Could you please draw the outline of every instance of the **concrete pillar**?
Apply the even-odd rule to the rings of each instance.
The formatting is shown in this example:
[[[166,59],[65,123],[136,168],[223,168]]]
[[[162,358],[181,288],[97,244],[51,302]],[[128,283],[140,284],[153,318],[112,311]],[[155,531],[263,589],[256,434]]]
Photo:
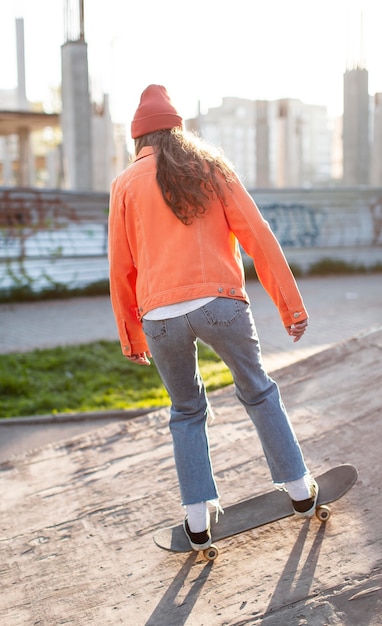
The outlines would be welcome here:
[[[270,136],[269,115],[268,102],[264,101],[258,101],[255,103],[256,109],[256,128],[255,143],[256,165],[256,186],[265,188],[270,186],[270,158],[269,154],[270,150]]]
[[[11,142],[13,137],[9,136],[0,137],[1,154],[2,162],[2,184],[5,186],[10,186],[15,183],[13,179],[12,160],[12,155]]]
[[[66,187],[71,189],[86,190],[92,190],[93,186],[92,175],[92,147],[91,124],[91,109],[89,91],[87,52],[87,45],[83,40],[67,41],[61,48],[62,68],[62,123],[64,155],[66,178]]]
[[[343,125],[343,183],[349,186],[363,184],[369,184],[369,164],[370,160],[369,143],[369,105],[368,82],[368,74],[367,70],[361,67],[356,67],[355,69],[347,70],[344,75],[344,102]]]
[[[21,18],[16,18],[16,34],[17,56],[17,74],[18,78],[17,85],[17,106],[19,110],[25,110],[29,109],[29,104],[26,95],[26,84],[25,61],[24,29],[24,20]]]
[[[29,105],[26,94],[25,50],[24,35],[24,20],[21,18],[16,18],[16,37],[17,59],[17,109],[25,111],[29,109]],[[28,127],[21,127],[18,132],[19,160],[18,184],[24,187],[31,186],[33,177],[31,166],[31,158],[30,133]]]
[[[113,131],[113,127],[109,107],[109,99],[106,93],[104,97],[103,105],[99,106],[94,112],[92,118],[92,136],[94,149],[93,152],[93,177],[94,183],[93,187],[94,191],[109,191],[110,184],[115,175],[114,161],[115,153]]]
[[[370,185],[382,187],[382,93],[376,93],[374,100],[374,116],[373,123],[374,129],[372,141],[371,166],[371,170]]]
[[[22,187],[28,187],[32,184],[31,180],[30,157],[30,135],[28,127],[21,127],[18,132],[19,148],[19,164],[18,181],[18,185]]]

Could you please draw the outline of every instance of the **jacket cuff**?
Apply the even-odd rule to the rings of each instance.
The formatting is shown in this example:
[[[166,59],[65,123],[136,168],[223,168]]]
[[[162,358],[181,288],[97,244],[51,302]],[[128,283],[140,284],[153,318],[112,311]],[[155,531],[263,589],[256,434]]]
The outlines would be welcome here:
[[[126,324],[124,320],[121,320],[119,327],[119,336],[122,352],[124,356],[130,356],[133,354],[137,354],[148,351],[148,346],[143,332],[140,326],[137,338],[130,338],[126,328]]]
[[[136,341],[131,343],[129,342],[121,342],[121,346],[123,355],[126,356],[130,356],[133,354],[139,354],[143,352],[148,352],[148,349],[147,342],[143,340],[144,341]]]
[[[292,325],[307,319],[309,318],[307,311],[303,307],[292,310],[285,312],[282,317],[283,324],[287,328]]]

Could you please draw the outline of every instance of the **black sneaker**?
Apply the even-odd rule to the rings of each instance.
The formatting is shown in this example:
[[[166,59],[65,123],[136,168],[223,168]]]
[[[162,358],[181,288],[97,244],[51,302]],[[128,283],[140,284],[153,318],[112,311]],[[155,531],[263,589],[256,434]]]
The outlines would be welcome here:
[[[194,533],[190,530],[186,516],[183,523],[183,527],[187,537],[193,550],[197,551],[206,549],[211,546],[212,540],[209,526],[205,531]]]
[[[313,516],[315,512],[316,507],[318,498],[318,492],[319,490],[318,485],[315,480],[311,477],[310,493],[310,497],[302,501],[298,501],[292,500],[292,503],[295,514],[299,516],[308,518]]]

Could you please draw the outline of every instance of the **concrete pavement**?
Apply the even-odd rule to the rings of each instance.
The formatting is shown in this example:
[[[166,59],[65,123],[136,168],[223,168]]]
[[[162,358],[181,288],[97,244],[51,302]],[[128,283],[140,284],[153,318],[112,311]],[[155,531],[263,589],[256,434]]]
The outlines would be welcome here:
[[[264,362],[269,372],[296,362],[339,342],[344,341],[382,323],[382,274],[366,275],[300,279],[298,283],[310,316],[309,328],[300,342],[294,344],[282,327],[277,310],[259,283],[251,280],[247,286],[262,346]],[[109,297],[91,297],[62,300],[0,305],[0,356],[5,353],[47,348],[63,345],[84,344],[102,339],[117,340],[117,334]],[[130,412],[102,412],[94,415],[82,414],[26,419],[0,420],[0,461],[24,451],[83,434],[115,421],[129,419]]]
[[[299,279],[298,283],[310,316],[309,329],[299,343],[293,344],[281,325],[276,309],[261,286],[256,281],[249,281],[247,285],[267,367],[277,367],[292,362],[335,343],[356,335],[366,328],[382,322],[382,273],[367,275],[306,278]],[[117,332],[108,296],[12,304],[0,304],[0,354],[59,346],[88,343],[102,339],[117,340]]]
[[[5,626],[69,624],[76,626],[182,626],[295,625],[379,626],[382,613],[382,529],[377,511],[382,507],[380,448],[382,373],[381,275],[323,279],[305,279],[299,282],[311,317],[309,330],[301,342],[294,345],[283,329],[273,306],[259,285],[251,282],[249,289],[268,370],[278,370],[275,375],[310,468],[316,475],[340,463],[353,463],[359,470],[359,480],[352,490],[332,506],[332,515],[327,524],[291,518],[219,542],[220,555],[212,565],[196,554],[173,554],[158,549],[151,540],[155,531],[182,519],[166,408],[128,420],[116,414],[89,420],[80,416],[39,420],[0,420],[0,444],[13,432],[13,442],[3,446],[0,461],[0,558],[1,566],[0,623]],[[108,300],[94,298],[69,301],[0,307],[2,352],[117,338]],[[223,507],[271,488],[269,472],[254,429],[230,386],[211,395],[210,399],[216,418],[210,428],[211,453]]]
[[[277,371],[277,380],[309,466],[316,475],[338,464],[353,463],[359,471],[359,481],[345,496],[331,506],[332,514],[326,524],[292,517],[219,542],[219,557],[212,565],[197,554],[174,554],[158,549],[153,542],[153,534],[162,527],[179,522],[184,514],[180,505],[166,408],[129,421],[118,421],[81,435],[19,454],[0,463],[0,556],[1,568],[0,623],[5,626],[49,626],[66,623],[75,626],[206,626],[211,623],[217,626],[278,626],[282,624],[305,626],[379,626],[382,613],[382,528],[378,513],[382,506],[380,444],[382,393],[381,365],[382,329],[360,335]],[[222,507],[271,489],[269,472],[253,426],[230,386],[209,396],[216,418],[209,428],[211,451]]]

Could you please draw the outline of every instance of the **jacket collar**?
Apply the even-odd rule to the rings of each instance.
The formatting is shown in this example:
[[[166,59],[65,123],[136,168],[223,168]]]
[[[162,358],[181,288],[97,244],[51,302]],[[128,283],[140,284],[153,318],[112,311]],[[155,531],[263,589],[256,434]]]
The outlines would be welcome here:
[[[134,162],[143,158],[154,154],[154,148],[151,146],[145,146],[139,151],[138,155],[135,156],[134,161]]]

